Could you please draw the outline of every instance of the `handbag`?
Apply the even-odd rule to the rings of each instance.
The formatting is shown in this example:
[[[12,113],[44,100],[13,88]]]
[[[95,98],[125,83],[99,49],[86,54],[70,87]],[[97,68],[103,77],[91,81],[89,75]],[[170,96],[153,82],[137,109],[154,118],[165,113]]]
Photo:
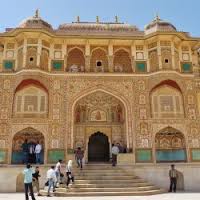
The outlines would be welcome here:
[[[45,186],[49,186],[49,181],[46,181],[45,184]]]

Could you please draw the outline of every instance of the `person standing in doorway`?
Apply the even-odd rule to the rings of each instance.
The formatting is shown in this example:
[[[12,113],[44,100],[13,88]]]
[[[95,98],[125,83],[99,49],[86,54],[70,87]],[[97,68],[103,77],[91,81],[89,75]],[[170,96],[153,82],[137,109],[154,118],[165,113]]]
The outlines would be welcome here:
[[[66,170],[67,184],[66,182],[67,189],[70,182],[71,180],[73,184],[74,182],[74,176],[72,172],[72,165],[73,161],[71,160],[69,160],[67,166],[66,165]]]
[[[28,145],[29,149],[29,161],[27,162],[31,163],[35,163],[35,143],[34,142],[30,142]]]
[[[62,175],[61,170],[62,166],[61,165],[62,161],[63,160],[59,159],[56,165],[55,171],[56,175],[56,179],[57,179],[56,183],[56,187],[60,184],[61,178],[61,173]]]
[[[30,192],[30,193],[32,200],[35,200],[34,193],[33,194],[32,179],[32,175],[34,172],[32,169],[31,165],[29,164],[27,164],[26,169],[25,168],[23,172],[24,176],[24,180],[25,192],[25,199],[28,200],[29,200],[29,190]]]
[[[35,147],[35,154],[36,160],[36,164],[41,164],[41,156],[42,146],[39,142],[38,140],[37,143]]]
[[[119,148],[114,144],[112,144],[112,150],[111,148],[112,158],[112,166],[116,166],[117,162],[117,156],[119,153]]]
[[[172,163],[171,168],[169,171],[170,185],[169,192],[176,192],[176,187],[177,183],[178,173],[176,169],[175,168],[175,164],[174,166]]]
[[[82,160],[83,162],[84,152],[81,148],[82,147],[78,147],[78,148],[75,153],[75,156],[77,160],[78,168],[79,166],[81,170],[83,166]]]
[[[56,176],[55,168],[56,167],[52,166],[51,167],[47,172],[48,187],[47,197],[52,197],[50,196],[50,192],[51,188],[53,188],[53,192],[55,192],[55,188],[56,182],[57,181]]]
[[[39,185],[39,179],[40,175],[39,168],[40,167],[36,166],[35,170],[35,174],[34,172],[32,176],[33,178],[33,183],[32,181],[33,188],[33,190],[35,186],[36,187],[37,193],[38,196],[42,196],[41,195],[39,191],[40,190]]]
[[[29,152],[29,148],[27,139],[25,139],[25,140],[21,147],[22,148],[23,156],[23,164],[28,164],[28,161],[29,157],[28,159]]]

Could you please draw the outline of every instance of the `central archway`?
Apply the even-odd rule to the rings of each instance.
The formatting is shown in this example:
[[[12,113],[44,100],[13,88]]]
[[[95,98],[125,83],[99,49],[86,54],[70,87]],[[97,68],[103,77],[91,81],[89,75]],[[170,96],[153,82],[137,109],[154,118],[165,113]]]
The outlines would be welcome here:
[[[109,142],[108,137],[104,134],[100,132],[97,132],[90,136],[88,146],[88,161],[91,162],[108,162],[109,160]]]
[[[113,143],[118,143],[125,147],[129,148],[129,140],[127,130],[127,114],[125,104],[121,99],[114,95],[103,90],[97,90],[89,93],[85,93],[85,95],[80,98],[74,103],[73,110],[73,123],[74,121],[72,140],[74,148],[80,147],[84,149],[85,153],[85,157],[86,163],[88,160],[88,145],[90,136],[98,131],[107,135],[110,144]]]

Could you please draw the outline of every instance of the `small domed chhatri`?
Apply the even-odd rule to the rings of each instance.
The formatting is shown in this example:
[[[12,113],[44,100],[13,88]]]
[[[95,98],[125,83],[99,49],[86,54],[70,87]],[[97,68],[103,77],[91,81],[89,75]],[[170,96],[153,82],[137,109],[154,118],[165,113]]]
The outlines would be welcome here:
[[[52,26],[47,22],[42,19],[39,15],[39,11],[38,8],[35,12],[35,15],[24,20],[19,24],[19,28],[43,28],[52,29]]]
[[[169,22],[165,21],[161,19],[160,18],[157,14],[156,16],[152,22],[145,26],[145,34],[148,34],[159,31],[177,31],[175,26],[173,25]]]

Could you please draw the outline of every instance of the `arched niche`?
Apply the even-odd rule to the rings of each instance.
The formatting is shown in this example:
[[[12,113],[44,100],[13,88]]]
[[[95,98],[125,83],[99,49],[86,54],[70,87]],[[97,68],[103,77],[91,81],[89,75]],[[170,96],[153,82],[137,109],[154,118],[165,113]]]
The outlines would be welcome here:
[[[151,116],[154,118],[183,118],[184,116],[184,106],[182,92],[177,83],[171,80],[165,80],[160,83],[153,88],[150,93],[151,105]]]
[[[67,59],[67,67],[66,71],[71,72],[84,72],[85,70],[85,61],[84,52],[80,49],[76,47],[69,50],[71,51],[68,52]]]
[[[113,60],[114,68],[114,72],[119,72],[130,73],[132,72],[132,68],[131,59],[129,53],[130,52],[128,52],[123,49],[120,49],[116,51],[114,55],[114,62]]]
[[[178,130],[171,127],[166,127],[158,132],[155,136],[155,144],[156,158],[156,162],[186,162],[187,158],[186,151],[186,143],[185,138],[183,133],[182,133]]]
[[[43,134],[34,128],[29,127],[20,131],[15,134],[12,140],[12,154],[11,163],[14,164],[23,164],[24,162],[24,155],[22,149],[22,145],[27,139],[28,147],[29,148],[34,148],[38,141],[42,146],[41,158],[41,163],[43,163],[44,162],[45,138]],[[29,151],[28,160],[29,163],[35,163],[35,157],[34,153],[32,154],[31,155],[31,151]]]
[[[35,80],[29,79],[21,82],[18,86],[15,91],[13,107],[13,116],[16,117],[36,118],[37,117],[47,117],[48,113],[48,92],[46,88],[39,82]]]
[[[108,59],[106,50],[103,49],[105,48],[101,48],[100,47],[96,48],[92,50],[91,59],[90,63],[91,69],[90,71],[93,72],[108,72]]]

